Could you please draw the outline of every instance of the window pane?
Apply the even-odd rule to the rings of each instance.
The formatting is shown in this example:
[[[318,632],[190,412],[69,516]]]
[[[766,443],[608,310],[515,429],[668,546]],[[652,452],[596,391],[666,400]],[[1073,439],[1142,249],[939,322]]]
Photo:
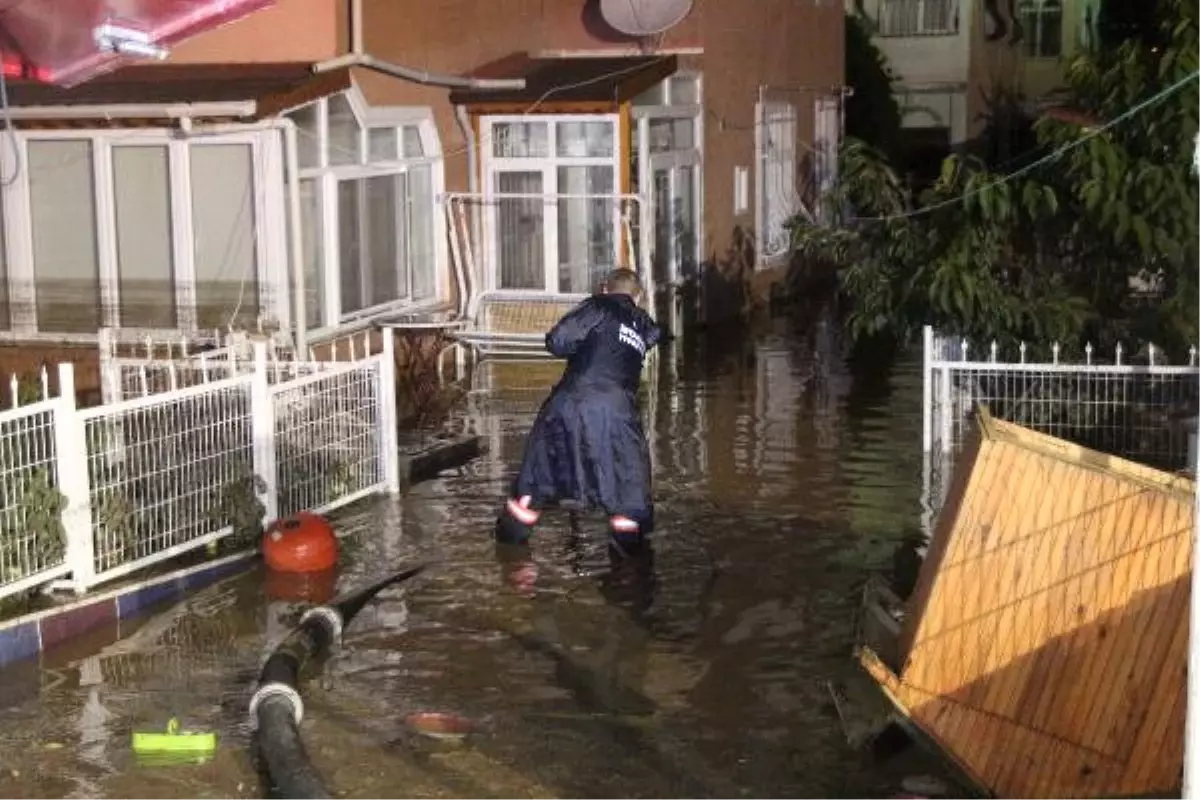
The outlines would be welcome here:
[[[1048,1],[1044,4],[1041,15],[1040,46],[1040,56],[1050,58],[1057,58],[1062,52],[1062,14],[1061,7],[1055,2]]]
[[[411,167],[408,176],[408,196],[409,263],[412,273],[412,291],[414,299],[423,300],[437,296],[437,271],[434,228],[435,214],[432,180],[432,167],[427,165]]]
[[[677,150],[688,150],[695,148],[695,121],[692,119],[674,119],[672,126],[672,149]]]
[[[595,291],[604,275],[615,266],[614,231],[615,200],[608,198],[591,199],[567,199],[558,201],[559,292],[588,293]],[[558,171],[558,189],[560,194],[612,194],[615,181],[613,168],[604,166],[560,167]]]
[[[699,105],[699,80],[693,76],[677,76],[670,79],[671,105]]]
[[[651,120],[649,124],[650,146],[652,152],[663,152],[694,149],[695,145],[695,121],[691,119],[671,119],[662,118]]]
[[[421,139],[419,126],[413,125],[407,125],[403,127],[403,156],[406,158],[421,158],[426,155],[424,147]]]
[[[557,155],[564,157],[593,157],[605,158],[613,156],[614,137],[613,124],[605,121],[558,122],[557,131]]]
[[[35,140],[28,143],[28,164],[37,313],[39,330],[49,332],[95,333],[101,326],[95,208],[95,192],[92,149],[89,141],[55,141]]]
[[[367,178],[366,183],[367,202],[370,213],[367,233],[370,252],[370,291],[367,295],[368,305],[372,307],[408,296],[408,276],[407,249],[404,245],[405,233],[403,227],[403,203],[406,193],[406,174]]]
[[[339,94],[328,98],[329,160],[330,165],[347,165],[360,163],[360,127],[351,105],[344,95]]]
[[[403,174],[338,182],[341,313],[345,315],[402,298],[407,294],[407,269],[402,256],[405,252],[399,214],[405,186]]]
[[[369,160],[373,162],[378,161],[393,161],[399,158],[399,146],[396,128],[373,128],[368,131]]]
[[[660,82],[634,99],[633,104],[636,106],[660,106],[666,104],[665,82]]]
[[[687,278],[695,277],[697,265],[696,186],[696,168],[692,166],[679,167],[676,182],[677,195],[673,199],[674,212],[673,229],[675,244],[674,250],[677,263],[678,275]]]
[[[301,216],[300,222],[305,290],[306,323],[309,328],[321,327],[323,323],[322,309],[325,295],[323,262],[324,256],[323,223],[322,206],[319,183],[313,180],[302,180],[299,185]]]
[[[297,109],[288,115],[297,127],[297,148],[298,166],[302,169],[319,167],[320,142],[319,135],[319,110],[317,102]]]
[[[168,150],[166,146],[125,146],[112,149],[120,312],[120,324],[125,327],[172,328],[177,325],[169,176]]]
[[[346,180],[338,182],[338,230],[340,302],[342,315],[364,308],[361,256],[364,240],[362,233],[365,226],[360,216],[359,182]]]
[[[230,325],[250,329],[256,326],[260,305],[255,236],[255,194],[252,148],[244,144],[195,145],[190,149],[197,323],[202,328],[224,328]]]
[[[673,149],[673,120],[667,119],[652,119],[649,123],[650,152],[665,152]]]
[[[497,200],[495,213],[499,263],[499,289],[545,289],[545,249],[544,245],[546,204],[539,198],[501,198]],[[496,175],[496,192],[500,194],[540,194],[544,191],[542,173],[536,172],[505,172]]]
[[[496,123],[492,125],[493,155],[498,158],[544,158],[549,156],[548,129],[547,124],[542,122],[523,123]]]

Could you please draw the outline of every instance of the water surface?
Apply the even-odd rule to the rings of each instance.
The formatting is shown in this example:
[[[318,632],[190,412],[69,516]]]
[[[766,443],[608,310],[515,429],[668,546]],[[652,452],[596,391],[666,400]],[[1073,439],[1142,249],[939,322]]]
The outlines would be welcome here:
[[[407,586],[386,590],[347,630],[343,646],[306,686],[305,736],[314,762],[344,796],[887,796],[898,791],[898,777],[922,766],[909,756],[878,766],[847,746],[827,685],[859,675],[850,655],[858,593],[869,567],[887,562],[898,540],[918,526],[920,373],[915,365],[849,369],[836,328],[819,320],[807,327],[778,322],[772,330],[710,338],[659,362],[649,400],[659,524],[652,562],[615,560],[606,545],[602,521],[586,519],[573,529],[565,514],[548,514],[528,555],[496,552],[490,527],[546,384],[536,369],[522,369],[492,376],[505,385],[476,395],[470,423],[486,436],[493,450],[459,474],[420,485],[403,498],[370,500],[338,515],[338,526],[347,533],[341,588],[358,586],[405,562],[436,558],[438,567]],[[0,683],[6,723],[0,731],[0,795],[106,797],[262,796],[245,709],[261,660],[296,618],[299,605],[270,599],[262,571],[253,571],[133,622],[126,622],[6,671]],[[219,732],[220,750],[208,764],[140,764],[129,750],[131,731],[162,728],[173,714],[189,726]],[[469,716],[477,732],[460,744],[430,741],[405,725],[407,715],[425,709]]]

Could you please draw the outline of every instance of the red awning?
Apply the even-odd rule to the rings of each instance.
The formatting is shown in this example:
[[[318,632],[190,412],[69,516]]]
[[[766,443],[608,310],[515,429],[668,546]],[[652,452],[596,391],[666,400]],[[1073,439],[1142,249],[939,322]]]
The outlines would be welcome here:
[[[15,0],[0,10],[0,50],[4,55],[0,64],[6,76],[27,78],[68,87],[131,62],[130,57],[102,49],[95,38],[97,30],[106,24],[120,30],[134,32],[147,43],[165,48],[274,4],[275,0]]]

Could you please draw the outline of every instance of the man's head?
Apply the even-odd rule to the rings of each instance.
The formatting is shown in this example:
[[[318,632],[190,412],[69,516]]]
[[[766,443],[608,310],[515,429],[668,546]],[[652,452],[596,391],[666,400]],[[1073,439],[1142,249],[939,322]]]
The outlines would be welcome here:
[[[642,288],[640,280],[635,272],[626,268],[617,268],[608,273],[602,285],[602,292],[608,294],[625,294],[630,296],[635,302],[639,300],[642,293]]]

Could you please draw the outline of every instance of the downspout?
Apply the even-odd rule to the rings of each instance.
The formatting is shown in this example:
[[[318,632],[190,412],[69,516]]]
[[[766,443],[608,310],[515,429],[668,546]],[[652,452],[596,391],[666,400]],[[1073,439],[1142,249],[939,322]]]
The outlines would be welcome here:
[[[478,147],[470,121],[468,111],[464,106],[455,105],[456,120],[466,143],[468,166],[468,191],[471,196],[476,197],[480,195],[479,186],[478,163],[479,156]],[[479,258],[481,253],[480,216],[475,205],[471,205],[469,223],[471,239],[471,250]],[[459,307],[465,311],[466,298],[459,298]],[[473,284],[477,276],[471,275],[467,278]],[[460,286],[460,291],[467,292],[468,286]],[[478,290],[472,285],[471,289]]]
[[[347,67],[360,67],[419,84],[447,88],[482,90],[520,90],[525,88],[525,81],[521,79],[499,79],[464,77],[415,69],[377,59],[365,52],[362,21],[363,17],[361,0],[349,0],[350,53],[312,65],[312,72],[320,73]]]
[[[300,199],[297,126],[291,118],[280,117],[277,121],[284,134],[284,144],[287,180],[288,228],[290,259],[289,269],[293,272],[294,287],[293,308],[296,354],[299,359],[306,359],[308,354],[306,278],[302,252],[301,207]]]

